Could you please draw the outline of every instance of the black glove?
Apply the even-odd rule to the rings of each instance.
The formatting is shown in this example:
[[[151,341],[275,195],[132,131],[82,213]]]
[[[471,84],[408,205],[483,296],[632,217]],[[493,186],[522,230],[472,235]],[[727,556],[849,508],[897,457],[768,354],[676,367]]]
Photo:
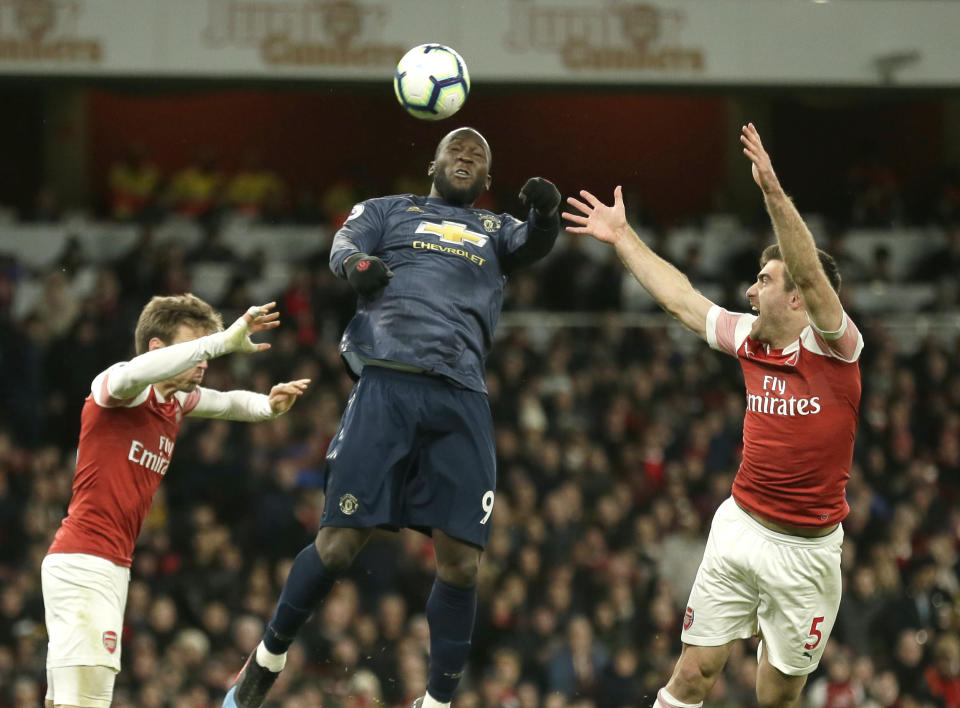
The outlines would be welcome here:
[[[359,295],[366,297],[370,297],[385,286],[394,275],[380,258],[363,253],[358,253],[350,256],[343,262],[347,279],[350,284]]]
[[[526,181],[520,192],[519,196],[522,203],[529,208],[533,208],[538,216],[549,217],[555,215],[561,200],[561,194],[555,185],[550,181],[540,177],[532,177]]]

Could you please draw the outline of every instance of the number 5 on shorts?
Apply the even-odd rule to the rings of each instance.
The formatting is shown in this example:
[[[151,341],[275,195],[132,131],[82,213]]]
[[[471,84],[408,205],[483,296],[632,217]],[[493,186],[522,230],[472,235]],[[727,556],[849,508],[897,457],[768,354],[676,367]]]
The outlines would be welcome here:
[[[809,634],[811,639],[815,640],[804,644],[804,648],[807,650],[813,650],[818,646],[822,638],[822,632],[818,629],[818,625],[824,620],[824,617],[814,617]]]
[[[479,524],[486,524],[492,513],[494,506],[494,491],[489,490],[482,496],[481,504],[483,511],[486,512]]]

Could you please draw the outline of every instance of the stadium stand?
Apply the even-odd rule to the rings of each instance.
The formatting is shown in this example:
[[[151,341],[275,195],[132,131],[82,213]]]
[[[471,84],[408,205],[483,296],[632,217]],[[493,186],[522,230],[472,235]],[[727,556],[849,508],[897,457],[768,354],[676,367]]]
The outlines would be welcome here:
[[[322,504],[323,458],[351,384],[340,366],[336,343],[355,302],[346,284],[332,278],[324,265],[331,234],[327,226],[270,226],[239,218],[224,221],[213,260],[194,260],[210,225],[175,218],[154,224],[84,222],[0,224],[0,353],[5,366],[0,429],[0,705],[36,706],[43,690],[45,637],[37,568],[69,499],[80,406],[93,376],[111,362],[127,358],[132,319],[150,293],[189,288],[219,304],[228,322],[247,301],[277,298],[285,318],[268,354],[217,361],[209,369],[209,385],[262,389],[277,376],[312,376],[316,386],[288,417],[246,428],[217,421],[189,421],[137,547],[124,632],[124,669],[118,679],[114,706],[213,706],[259,638],[293,554],[312,538]],[[489,371],[490,398],[497,427],[500,478],[493,534],[481,573],[481,610],[467,678],[457,708],[616,708],[647,705],[668,677],[679,648],[679,623],[714,508],[727,496],[737,466],[743,403],[737,363],[716,356],[668,321],[603,252],[566,241],[539,270],[515,279]],[[844,550],[845,596],[834,638],[808,690],[808,706],[960,706],[960,342],[956,290],[913,278],[953,237],[942,230],[868,230],[837,236],[856,271],[845,297],[865,333],[862,418],[848,495],[851,507]],[[404,705],[425,690],[426,624],[418,609],[434,575],[431,545],[417,533],[379,534],[295,645],[270,705],[290,707]],[[683,268],[703,264],[696,280],[709,296],[737,308],[745,286],[728,266],[766,238],[723,215],[664,233],[643,232]],[[752,706],[756,663],[750,644],[737,648],[706,706]],[[574,308],[558,307],[560,286]]]

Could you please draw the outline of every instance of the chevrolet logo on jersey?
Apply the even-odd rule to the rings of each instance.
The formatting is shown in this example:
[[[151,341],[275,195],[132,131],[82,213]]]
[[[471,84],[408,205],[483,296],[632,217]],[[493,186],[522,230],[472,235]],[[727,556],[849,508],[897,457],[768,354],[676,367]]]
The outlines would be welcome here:
[[[444,220],[441,224],[437,224],[429,222],[420,222],[416,230],[417,234],[434,234],[438,236],[440,241],[461,245],[466,241],[481,249],[489,239],[487,235],[469,231],[464,224]]]

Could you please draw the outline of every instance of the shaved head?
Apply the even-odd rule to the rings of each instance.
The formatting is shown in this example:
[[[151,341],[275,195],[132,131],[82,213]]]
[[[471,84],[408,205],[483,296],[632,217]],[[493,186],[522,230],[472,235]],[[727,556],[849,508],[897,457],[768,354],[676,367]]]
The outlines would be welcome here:
[[[488,166],[492,163],[492,151],[485,137],[477,130],[471,127],[460,127],[450,132],[441,139],[436,148],[434,159],[436,159],[443,147],[451,140],[455,137],[461,137],[465,134],[471,134],[477,138],[483,145],[487,154]]]

